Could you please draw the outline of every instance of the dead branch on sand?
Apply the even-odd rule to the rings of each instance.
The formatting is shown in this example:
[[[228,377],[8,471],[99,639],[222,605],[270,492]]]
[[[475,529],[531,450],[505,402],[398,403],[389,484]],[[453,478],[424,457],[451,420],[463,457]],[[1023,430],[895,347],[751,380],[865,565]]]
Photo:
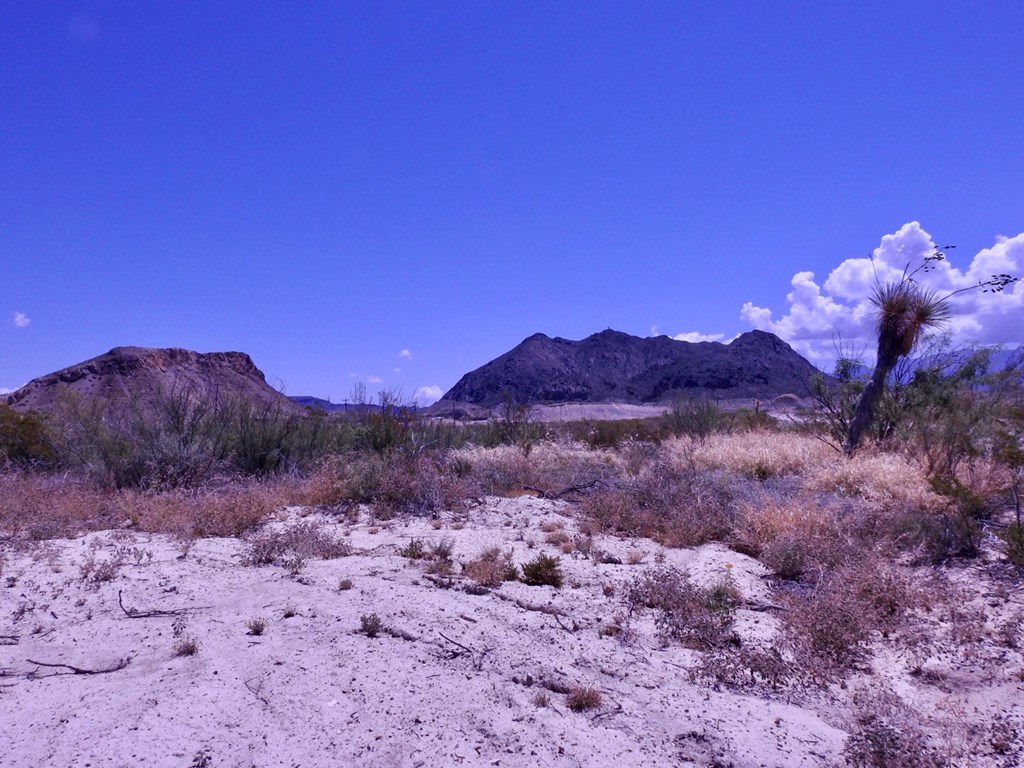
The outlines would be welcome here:
[[[27,663],[33,664],[39,667],[62,669],[68,670],[68,673],[78,675],[84,675],[105,674],[121,670],[127,667],[131,661],[130,657],[124,657],[113,665],[105,668],[95,669],[84,668],[64,663],[55,663],[43,662],[30,659],[26,659]],[[37,670],[34,670],[26,674],[29,679],[39,677]],[[56,672],[48,676],[54,676],[67,673]]]
[[[118,590],[118,597],[119,606],[128,618],[143,618],[163,616],[176,616],[187,612],[187,609],[161,610],[157,609],[153,610],[144,611],[133,608],[126,608],[122,599],[122,591]]]
[[[527,490],[537,494],[538,498],[549,500],[560,500],[567,496],[576,494],[581,495],[587,491],[600,487],[603,483],[599,478],[588,482],[569,486],[557,491],[551,491],[529,486],[523,486],[524,490]]]

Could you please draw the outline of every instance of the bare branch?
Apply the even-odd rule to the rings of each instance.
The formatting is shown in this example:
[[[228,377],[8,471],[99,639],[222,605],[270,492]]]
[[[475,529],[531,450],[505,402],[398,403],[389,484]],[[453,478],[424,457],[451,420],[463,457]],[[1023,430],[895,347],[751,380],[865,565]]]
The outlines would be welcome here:
[[[95,669],[83,668],[68,664],[43,662],[30,659],[26,660],[28,663],[47,668],[64,669],[75,675],[82,675],[105,674],[121,670],[127,667],[131,661],[131,657],[125,657],[108,668]],[[35,676],[34,672],[28,675]],[[57,674],[63,674],[59,672]]]
[[[129,618],[144,618],[162,616],[176,616],[186,613],[188,609],[160,610],[152,610],[144,611],[132,608],[126,608],[122,599],[122,591],[118,590],[118,599],[119,605],[124,613]]]

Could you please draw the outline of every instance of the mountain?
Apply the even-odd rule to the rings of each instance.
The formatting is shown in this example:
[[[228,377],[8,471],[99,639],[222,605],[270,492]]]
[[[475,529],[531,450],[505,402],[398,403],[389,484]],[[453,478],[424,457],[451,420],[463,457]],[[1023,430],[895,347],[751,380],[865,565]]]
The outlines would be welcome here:
[[[235,352],[201,353],[183,349],[157,349],[137,347],[118,347],[104,354],[35,379],[6,397],[7,404],[20,411],[34,410],[45,411],[51,409],[60,392],[66,390],[88,398],[97,397],[108,399],[133,396],[144,404],[154,402],[159,395],[190,390],[213,396],[242,396],[260,406],[274,406],[297,412],[302,408],[267,384],[264,376],[247,354]]]
[[[816,368],[775,335],[757,330],[742,334],[730,343],[677,341],[665,336],[642,338],[609,329],[578,341],[549,337],[540,333],[530,336],[515,348],[466,375],[442,397],[441,403],[468,403],[486,407],[498,406],[507,396],[520,403],[603,402],[642,403],[665,402],[679,396],[713,397],[722,399],[768,398],[791,393],[802,397],[809,394],[809,385]]]

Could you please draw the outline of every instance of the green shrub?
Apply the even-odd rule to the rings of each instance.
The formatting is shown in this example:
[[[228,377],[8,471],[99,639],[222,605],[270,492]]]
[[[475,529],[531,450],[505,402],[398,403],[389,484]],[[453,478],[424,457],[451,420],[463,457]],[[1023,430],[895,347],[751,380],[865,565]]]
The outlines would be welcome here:
[[[376,613],[361,616],[360,621],[360,631],[371,638],[377,637],[380,633],[386,629],[384,623]]]
[[[20,468],[26,468],[51,465],[55,458],[50,431],[42,417],[34,412],[21,414],[4,404],[0,404],[0,469],[8,463]]]
[[[540,552],[533,560],[521,565],[523,583],[532,586],[548,585],[559,589],[563,583],[563,575],[558,558]]]
[[[1024,525],[1015,522],[1006,527],[999,535],[1004,544],[1004,553],[1008,561],[1015,565],[1024,566]]]
[[[726,428],[730,420],[715,404],[706,399],[688,398],[681,398],[674,401],[671,408],[661,419],[661,427],[666,433],[675,437],[687,436],[702,444],[710,434]]]

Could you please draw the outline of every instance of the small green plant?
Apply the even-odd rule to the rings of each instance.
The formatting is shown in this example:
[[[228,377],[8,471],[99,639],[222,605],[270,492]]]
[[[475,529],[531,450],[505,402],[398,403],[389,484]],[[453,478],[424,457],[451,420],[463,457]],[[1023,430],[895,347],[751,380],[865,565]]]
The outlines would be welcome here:
[[[265,618],[257,616],[247,620],[246,625],[248,630],[248,634],[255,636],[262,636],[266,628],[267,622]]]
[[[728,562],[725,566],[725,576],[717,583],[708,588],[705,593],[705,603],[709,610],[714,613],[731,614],[740,603],[740,594],[732,575],[732,564]]]
[[[386,629],[381,619],[375,612],[371,614],[361,616],[360,621],[360,631],[371,638],[377,637],[380,633]]]
[[[344,578],[340,580],[338,584],[338,591],[344,591],[351,590],[353,587],[353,583],[351,579]]]
[[[600,693],[596,688],[581,686],[579,687],[573,687],[568,694],[566,700],[566,704],[570,710],[577,712],[581,712],[596,708],[600,706],[602,702],[602,698]]]
[[[522,565],[522,581],[526,584],[532,586],[551,586],[559,589],[563,583],[563,573],[560,566],[559,558],[540,553],[532,560]]]

